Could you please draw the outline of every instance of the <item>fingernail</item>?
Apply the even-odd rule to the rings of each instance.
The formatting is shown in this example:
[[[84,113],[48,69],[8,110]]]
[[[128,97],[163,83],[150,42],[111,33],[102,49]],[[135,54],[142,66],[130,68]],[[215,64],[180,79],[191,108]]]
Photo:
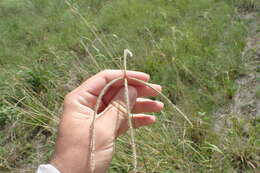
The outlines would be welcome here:
[[[147,76],[148,80],[150,79],[150,74],[142,72],[136,72],[140,74],[140,75],[144,75]]]
[[[162,89],[161,85],[155,84],[151,84],[152,87],[159,91],[163,90]]]
[[[156,117],[154,116],[150,116],[151,121],[154,121],[152,122],[156,121]]]
[[[164,103],[160,101],[156,101],[156,104],[161,107],[164,107]]]

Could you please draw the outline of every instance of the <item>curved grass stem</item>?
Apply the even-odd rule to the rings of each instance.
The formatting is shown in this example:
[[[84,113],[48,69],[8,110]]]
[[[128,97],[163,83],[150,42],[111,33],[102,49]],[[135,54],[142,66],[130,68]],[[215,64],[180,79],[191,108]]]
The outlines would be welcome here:
[[[131,141],[133,156],[133,168],[134,166],[133,172],[136,173],[137,173],[137,154],[135,140],[134,136],[134,132],[132,120],[133,116],[132,118],[130,107],[129,95],[128,88],[128,83],[126,74],[127,66],[127,56],[133,56],[131,51],[130,51],[127,49],[125,49],[124,52],[124,78],[125,96],[125,100],[127,108],[127,115],[128,123],[130,131]]]
[[[169,99],[163,94],[159,91],[154,88],[154,87],[150,85],[146,82],[135,78],[129,77],[129,79],[131,79],[143,84],[144,85],[145,85],[151,88],[152,89],[156,92],[171,105],[180,115],[182,115],[183,118],[189,123],[192,128],[193,126],[193,124],[192,123],[184,113],[175,105],[169,100],[171,99]]]
[[[99,107],[103,97],[109,88],[111,86],[118,81],[123,79],[123,77],[120,77],[110,81],[101,91],[97,99],[97,101],[94,109],[94,113],[90,128],[90,143],[89,150],[88,161],[89,159],[91,173],[94,173],[95,165],[95,158],[94,160],[95,154],[95,123],[96,119],[100,117],[100,116],[97,115]]]
[[[126,74],[127,66],[127,57],[128,55],[132,56],[132,54],[128,49],[124,49],[124,66],[123,73],[124,75],[113,80],[108,83],[102,90],[99,95],[95,106],[94,113],[90,128],[90,140],[89,153],[89,157],[88,159],[90,163],[90,167],[91,173],[94,173],[95,167],[95,158],[94,160],[95,154],[95,123],[96,119],[100,117],[103,114],[97,115],[97,114],[103,97],[109,88],[110,87],[115,83],[120,80],[124,80],[125,95],[125,99],[127,114],[128,123],[130,131],[131,141],[132,150],[133,154],[133,166],[134,168],[132,172],[137,173],[137,156],[136,145],[134,135],[134,131],[132,119],[133,116],[132,116],[130,108],[130,104],[128,86],[128,79],[130,79],[138,82],[144,85],[149,87],[156,92],[172,106],[178,113],[182,115],[187,122],[193,127],[192,123],[184,113],[175,105],[163,94],[148,83],[144,81],[135,78],[129,77],[128,78]]]

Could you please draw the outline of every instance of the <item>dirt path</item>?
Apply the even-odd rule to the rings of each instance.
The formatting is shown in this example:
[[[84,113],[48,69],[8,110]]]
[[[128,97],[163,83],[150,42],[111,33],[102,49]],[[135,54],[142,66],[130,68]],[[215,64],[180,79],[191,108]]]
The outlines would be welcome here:
[[[253,118],[260,117],[260,17],[259,13],[251,13],[244,16],[245,20],[249,22],[249,35],[247,39],[247,45],[243,53],[243,60],[245,64],[245,68],[246,70],[244,75],[236,80],[236,82],[238,89],[233,99],[233,103],[231,104],[230,113],[239,115],[240,116],[249,116]]]
[[[216,130],[220,130],[224,124],[222,120],[228,120],[228,116],[239,116],[245,118],[260,118],[260,14],[259,12],[250,13],[242,16],[243,20],[248,23],[249,28],[249,34],[247,38],[247,44],[242,54],[243,58],[243,62],[245,66],[245,70],[242,75],[235,81],[236,83],[237,90],[234,96],[231,104],[219,109],[216,114],[217,121],[216,122]]]

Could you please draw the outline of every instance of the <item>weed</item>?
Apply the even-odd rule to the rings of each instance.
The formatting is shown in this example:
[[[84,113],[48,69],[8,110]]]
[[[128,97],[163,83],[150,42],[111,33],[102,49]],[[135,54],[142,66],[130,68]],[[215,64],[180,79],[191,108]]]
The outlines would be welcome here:
[[[236,2],[237,6],[241,9],[240,10],[247,12],[252,12],[257,10],[257,5],[259,5],[257,1],[255,0],[237,0]]]
[[[258,86],[256,90],[255,98],[256,97],[258,99],[260,99],[260,87]]]

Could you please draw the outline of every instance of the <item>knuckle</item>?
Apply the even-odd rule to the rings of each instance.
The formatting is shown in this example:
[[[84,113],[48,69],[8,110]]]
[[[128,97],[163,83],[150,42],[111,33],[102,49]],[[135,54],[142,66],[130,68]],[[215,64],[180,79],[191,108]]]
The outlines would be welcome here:
[[[66,105],[70,103],[71,103],[74,98],[74,94],[71,92],[67,94],[66,95],[64,98],[64,104]]]
[[[104,74],[103,75],[111,72],[111,69],[105,69],[101,71],[100,74]]]

